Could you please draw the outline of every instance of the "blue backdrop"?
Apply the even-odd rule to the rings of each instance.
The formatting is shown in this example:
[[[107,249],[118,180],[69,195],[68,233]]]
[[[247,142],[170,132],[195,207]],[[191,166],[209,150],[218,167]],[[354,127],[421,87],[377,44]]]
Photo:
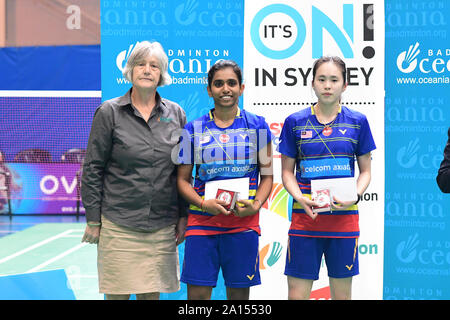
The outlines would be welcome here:
[[[450,198],[439,191],[436,185],[435,178],[447,137],[446,132],[450,124],[449,91],[450,63],[449,35],[450,31],[450,1],[385,0],[386,62],[386,110],[385,114],[386,136],[386,159],[384,275],[384,299],[450,299]],[[201,1],[142,1],[141,7],[127,7],[120,1],[103,0],[102,5],[102,70],[100,74],[100,46],[80,46],[28,48],[0,48],[0,62],[3,70],[0,80],[0,90],[103,90],[103,100],[122,95],[131,85],[124,82],[120,71],[133,45],[141,39],[158,40],[163,44],[172,62],[171,73],[176,83],[160,91],[162,95],[180,103],[186,111],[190,120],[204,113],[210,107],[211,102],[206,93],[204,79],[209,65],[222,58],[231,58],[243,65],[243,23],[244,1],[218,1],[205,4]],[[10,162],[16,152],[26,147],[46,145],[50,147],[53,158],[57,161],[65,148],[85,146],[94,110],[100,102],[100,98],[0,98],[0,146]],[[184,291],[168,298],[186,298]],[[214,298],[224,298],[224,292],[220,290]]]
[[[450,61],[449,37],[450,31],[450,1],[439,1],[387,0],[385,4],[386,36],[386,108],[385,112],[386,138],[385,254],[384,259],[384,299],[450,299],[450,197],[441,193],[435,180],[447,138],[446,134],[450,123]]]
[[[83,45],[81,46],[66,46],[22,47],[0,48],[0,57],[2,72],[0,79],[0,90],[100,90],[101,86],[100,77],[100,45]]]

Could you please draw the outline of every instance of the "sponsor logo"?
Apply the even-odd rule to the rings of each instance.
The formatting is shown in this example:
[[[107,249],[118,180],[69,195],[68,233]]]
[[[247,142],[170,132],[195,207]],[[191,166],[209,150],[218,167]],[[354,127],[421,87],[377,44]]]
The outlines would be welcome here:
[[[414,166],[417,161],[418,156],[417,153],[420,148],[418,139],[409,142],[408,145],[401,147],[397,153],[397,160],[400,165],[404,168],[410,168]]]
[[[405,77],[397,77],[396,82],[399,84],[408,84],[412,85],[419,84],[419,85],[426,84],[450,84],[450,79],[449,75],[450,69],[450,48],[429,48],[425,50],[419,49],[421,43],[417,42],[409,46],[407,50],[401,52],[397,57],[396,63],[398,70],[405,74]]]
[[[332,38],[341,51],[344,58],[354,58],[355,31],[355,14],[362,13],[363,41],[374,41],[374,4],[362,4],[362,10],[356,9],[354,4],[342,4],[342,10],[333,10],[328,12],[325,7],[321,9],[317,6],[312,5],[310,16],[304,14],[310,11],[305,8],[295,8],[286,4],[272,4],[263,8],[255,14],[250,27],[250,34],[253,44],[258,51],[265,56],[272,59],[286,59],[294,55],[301,50],[307,38],[307,34],[312,35],[312,58],[316,59],[323,55],[328,48],[324,49],[325,33]],[[362,55],[369,60],[375,55],[375,49],[370,44],[362,49]]]
[[[260,257],[260,267],[259,265],[260,270],[263,270],[271,267],[276,263],[278,262],[282,254],[283,248],[283,246],[278,242],[273,242],[266,245],[261,249],[259,253]]]
[[[351,170],[349,162],[349,159],[325,159],[321,160],[304,160],[300,162],[301,173],[302,177],[307,178],[323,177],[336,176],[351,176]]]
[[[414,44],[416,45],[411,45],[408,50],[401,52],[397,58],[397,66],[400,71],[404,73],[409,73],[413,71],[417,66],[417,56],[420,52],[419,45],[419,43]]]
[[[182,25],[188,25],[192,24],[195,20],[197,15],[196,11],[195,11],[198,6],[198,1],[191,1],[187,0],[189,1],[185,1],[176,7],[175,11],[175,15],[176,21]]]
[[[169,123],[174,119],[170,118],[164,117],[159,117],[158,121],[160,122],[164,122]]]
[[[242,27],[242,12],[243,5],[238,2],[234,3],[229,1],[222,1],[210,2],[206,5],[200,1],[196,0],[184,0],[174,10],[175,21],[184,26],[192,26],[196,28],[202,27],[222,29],[227,27],[231,28]],[[199,33],[198,36],[202,36]]]
[[[122,72],[123,72],[129,57],[131,54],[133,50],[139,43],[139,41],[134,44],[131,44],[127,49],[120,51],[118,55],[116,57],[116,65],[118,69]]]
[[[396,155],[397,161],[399,165],[403,168],[408,169],[416,167],[420,167],[422,172],[425,170],[431,170],[435,175],[435,172],[439,167],[442,160],[442,149],[440,149],[440,146],[427,145],[421,144],[419,139],[417,138],[410,141],[399,149]]]
[[[399,242],[396,248],[396,255],[399,261],[405,264],[418,267],[418,269],[411,269],[405,270],[399,269],[398,271],[402,273],[406,273],[429,274],[433,273],[441,275],[448,275],[449,273],[448,267],[450,264],[450,242],[439,238],[431,239],[429,238],[424,241],[419,240],[419,234],[415,233],[408,236],[406,240]]]
[[[203,181],[207,181],[211,180],[216,177],[223,177],[236,178],[245,176],[245,174],[254,170],[254,166],[250,164],[241,164],[236,160],[231,163],[218,162],[214,162],[205,164],[201,164],[198,170],[199,176]]]
[[[413,261],[415,258],[417,254],[417,250],[416,250],[419,244],[418,238],[418,234],[416,234],[408,237],[408,239],[399,243],[396,249],[396,254],[399,260],[405,263],[409,263]]]

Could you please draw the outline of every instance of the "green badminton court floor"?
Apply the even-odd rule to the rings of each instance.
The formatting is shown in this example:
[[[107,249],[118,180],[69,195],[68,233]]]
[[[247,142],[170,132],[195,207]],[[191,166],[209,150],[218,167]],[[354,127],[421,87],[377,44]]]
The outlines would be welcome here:
[[[41,223],[26,229],[0,238],[0,276],[4,276],[45,271],[60,269],[64,269],[68,280],[66,285],[72,289],[77,300],[94,300],[103,299],[103,295],[98,293],[97,258],[96,246],[80,242],[86,225],[78,223]]]

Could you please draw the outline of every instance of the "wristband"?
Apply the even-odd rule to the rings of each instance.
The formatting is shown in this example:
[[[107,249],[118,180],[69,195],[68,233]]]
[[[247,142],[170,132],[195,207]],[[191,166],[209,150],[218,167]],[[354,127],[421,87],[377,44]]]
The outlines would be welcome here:
[[[90,227],[100,227],[101,226],[101,222],[95,223],[89,223],[88,221],[87,225]]]
[[[358,197],[356,203],[355,201],[354,205],[358,204],[362,197],[360,194],[357,194]]]
[[[203,208],[203,204],[205,200],[203,198],[200,206],[201,211],[204,212],[205,212]]]

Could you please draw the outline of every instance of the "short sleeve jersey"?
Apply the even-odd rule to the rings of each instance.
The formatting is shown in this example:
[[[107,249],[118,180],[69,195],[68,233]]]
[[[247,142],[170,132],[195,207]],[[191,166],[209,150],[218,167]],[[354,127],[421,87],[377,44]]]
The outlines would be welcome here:
[[[181,138],[179,156],[179,164],[194,164],[194,189],[203,199],[205,194],[205,184],[209,181],[249,177],[249,200],[254,200],[259,181],[258,151],[265,147],[272,139],[272,135],[264,118],[243,110],[239,109],[232,125],[226,128],[220,128],[215,124],[212,110],[207,114],[187,124]],[[190,204],[186,236],[195,235],[210,235],[228,233],[233,233],[250,230],[260,233],[259,218],[259,213],[245,217],[237,217],[232,214],[228,215],[220,214],[216,216],[202,211],[200,207]]]
[[[367,119],[363,114],[343,106],[340,107],[338,115],[327,130],[323,124],[319,123],[315,115],[313,105],[289,116],[285,121],[280,137],[279,152],[289,157],[296,159],[296,179],[303,195],[309,197],[311,196],[311,180],[333,178],[354,177],[355,157],[360,156],[372,151],[376,148]],[[319,213],[318,217],[314,220],[307,215],[301,205],[294,200],[292,207],[292,219],[289,234],[294,236],[321,237],[354,238],[359,237],[359,218],[357,205],[351,206],[344,210],[336,210]]]

